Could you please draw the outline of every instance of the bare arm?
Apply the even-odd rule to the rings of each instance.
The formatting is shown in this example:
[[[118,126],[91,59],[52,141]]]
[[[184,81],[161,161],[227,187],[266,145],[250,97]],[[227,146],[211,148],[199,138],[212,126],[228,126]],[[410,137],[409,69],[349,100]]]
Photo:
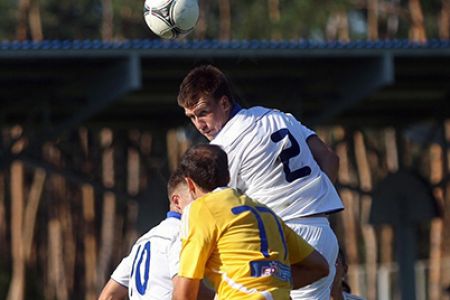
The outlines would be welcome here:
[[[197,299],[198,292],[200,283],[200,279],[192,279],[183,277],[175,276],[173,279],[174,289],[173,293],[172,300],[193,300]]]
[[[314,158],[317,162],[324,173],[326,173],[332,182],[335,183],[337,179],[339,164],[339,158],[333,150],[329,147],[316,135],[311,135],[307,140],[308,145],[312,153]]]
[[[199,288],[197,298],[195,299],[202,300],[210,300],[214,299],[215,293],[214,291],[205,286],[202,281],[202,284],[199,284]],[[175,288],[178,281],[178,276],[175,276],[172,280],[173,285]]]
[[[323,256],[315,250],[301,261],[291,266],[292,270],[293,284],[294,289],[297,289],[303,287],[328,275],[329,271],[329,267],[327,262]]]
[[[215,296],[215,292],[211,289],[206,286],[203,280],[202,279],[202,284],[200,284],[197,300],[213,300]]]
[[[125,300],[127,296],[128,290],[128,289],[115,281],[111,279],[110,279],[105,286],[102,291],[98,299],[99,300]]]

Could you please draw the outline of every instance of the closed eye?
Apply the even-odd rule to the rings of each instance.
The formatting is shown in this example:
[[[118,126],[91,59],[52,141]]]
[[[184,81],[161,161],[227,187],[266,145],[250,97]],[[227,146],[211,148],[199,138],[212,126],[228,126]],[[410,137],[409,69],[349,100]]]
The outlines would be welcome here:
[[[207,115],[209,112],[205,110],[201,110],[203,111],[198,112],[197,116],[199,117],[203,117]]]

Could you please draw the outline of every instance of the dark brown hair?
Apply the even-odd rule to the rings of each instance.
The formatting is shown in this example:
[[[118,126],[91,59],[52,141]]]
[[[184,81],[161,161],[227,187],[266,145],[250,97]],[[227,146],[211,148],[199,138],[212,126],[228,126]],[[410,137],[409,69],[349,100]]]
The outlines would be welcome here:
[[[181,184],[185,184],[185,178],[183,173],[178,167],[171,175],[168,181],[167,186],[167,191],[169,198],[171,197],[174,192],[175,189]]]
[[[229,179],[228,161],[226,153],[217,145],[205,144],[199,144],[188,149],[181,159],[180,168],[185,176],[190,178],[202,189],[208,193],[218,187],[222,187],[227,186]]]
[[[186,108],[190,108],[196,105],[200,98],[205,98],[212,97],[216,102],[223,96],[227,96],[232,105],[234,101],[232,94],[231,87],[224,73],[217,68],[211,65],[201,65],[191,70],[185,77],[180,85],[177,101],[180,106]]]

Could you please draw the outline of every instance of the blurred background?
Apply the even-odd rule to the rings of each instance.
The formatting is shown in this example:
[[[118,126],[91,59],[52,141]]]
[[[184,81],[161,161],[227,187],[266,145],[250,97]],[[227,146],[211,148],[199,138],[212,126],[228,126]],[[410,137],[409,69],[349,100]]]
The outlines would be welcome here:
[[[433,38],[449,39],[449,3],[445,0],[388,0],[342,0],[330,1],[322,0],[314,1],[310,0],[294,1],[277,0],[257,1],[236,1],[226,0],[208,1],[200,0],[200,20],[194,33],[186,38],[191,39],[300,39],[339,40],[346,41],[353,39],[398,39],[407,38],[420,41]],[[151,34],[143,23],[143,1],[103,0],[58,1],[54,0],[1,0],[0,5],[2,17],[0,23],[0,38],[9,40],[78,39],[101,39],[106,40],[152,38]]]
[[[204,141],[190,124],[176,103],[179,82],[191,68],[202,63],[212,63],[226,72],[235,88],[235,96],[244,106],[263,105],[292,113],[306,125],[314,129],[339,155],[341,163],[337,187],[347,210],[332,216],[331,220],[349,264],[347,279],[354,293],[369,299],[449,299],[450,273],[450,0],[378,0],[326,1],[319,0],[215,1],[200,0],[200,18],[194,31],[182,39],[165,41],[152,34],[143,20],[143,1],[103,0],[0,0],[0,227],[0,299],[95,299],[117,264],[127,254],[137,237],[164,219],[168,204],[165,182],[188,145]]]

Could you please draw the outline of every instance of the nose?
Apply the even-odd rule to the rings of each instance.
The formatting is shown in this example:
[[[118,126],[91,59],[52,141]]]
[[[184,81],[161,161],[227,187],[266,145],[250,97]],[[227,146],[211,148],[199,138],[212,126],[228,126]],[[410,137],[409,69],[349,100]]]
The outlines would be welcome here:
[[[206,127],[206,123],[202,118],[196,117],[194,119],[194,123],[195,127],[199,130],[205,129]]]

